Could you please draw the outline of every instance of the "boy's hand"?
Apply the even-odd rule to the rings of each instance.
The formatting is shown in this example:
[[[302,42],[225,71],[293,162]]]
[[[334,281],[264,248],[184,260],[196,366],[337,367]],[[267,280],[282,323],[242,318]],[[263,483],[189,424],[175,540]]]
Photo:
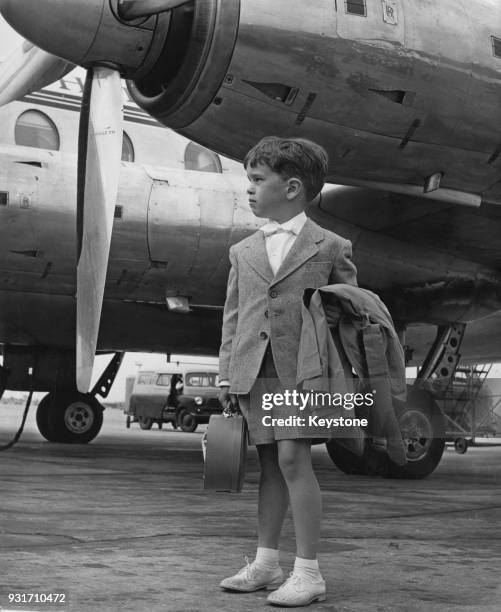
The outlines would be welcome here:
[[[220,393],[218,397],[220,403],[223,408],[227,408],[226,407],[229,401],[233,406],[237,406],[237,400],[236,395],[229,393],[230,385],[226,386],[221,386]]]

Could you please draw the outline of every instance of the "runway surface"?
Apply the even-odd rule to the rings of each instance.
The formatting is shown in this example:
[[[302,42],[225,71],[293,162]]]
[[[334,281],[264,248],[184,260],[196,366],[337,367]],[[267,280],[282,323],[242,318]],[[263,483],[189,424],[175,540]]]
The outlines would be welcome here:
[[[234,594],[220,591],[218,582],[245,564],[244,555],[254,556],[258,473],[255,450],[250,453],[244,491],[240,494],[207,493],[202,490],[202,457],[199,433],[185,434],[170,429],[142,431],[135,424],[127,431],[123,413],[107,408],[102,433],[88,446],[56,445],[44,441],[37,431],[32,408],[23,437],[15,448],[0,454],[0,610],[40,610],[170,612],[248,612],[272,608],[266,605],[266,593]],[[309,610],[340,612],[425,612],[470,611],[492,612],[501,610],[501,446],[474,447],[461,457],[449,448],[435,473],[423,481],[400,481],[348,476],[335,469],[323,446],[314,448],[314,462],[324,495],[324,515],[320,561],[328,589],[327,601],[309,606]],[[9,604],[8,593],[66,593],[66,604]],[[23,409],[0,403],[0,444],[5,443],[17,429]],[[284,529],[281,562],[286,573],[292,569],[294,554],[292,522],[289,515]]]

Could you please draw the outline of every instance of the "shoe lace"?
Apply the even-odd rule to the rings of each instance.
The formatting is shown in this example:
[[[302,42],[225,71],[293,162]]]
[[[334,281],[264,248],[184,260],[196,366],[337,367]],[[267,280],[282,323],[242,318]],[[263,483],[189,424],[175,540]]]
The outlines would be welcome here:
[[[302,579],[300,575],[295,573],[292,570],[289,574],[289,577],[286,582],[292,585],[297,585],[301,583]]]
[[[250,563],[248,558],[250,557],[246,556],[244,557],[246,564],[244,570],[246,574],[247,579],[252,579],[255,577],[256,567],[254,566],[254,562]]]

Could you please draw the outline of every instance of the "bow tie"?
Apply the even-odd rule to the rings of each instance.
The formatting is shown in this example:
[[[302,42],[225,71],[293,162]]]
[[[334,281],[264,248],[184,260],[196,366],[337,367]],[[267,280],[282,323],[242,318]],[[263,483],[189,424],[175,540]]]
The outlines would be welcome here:
[[[283,233],[288,233],[297,236],[297,234],[294,230],[290,229],[286,229],[281,227],[267,232],[265,230],[263,233],[266,238],[276,234]]]

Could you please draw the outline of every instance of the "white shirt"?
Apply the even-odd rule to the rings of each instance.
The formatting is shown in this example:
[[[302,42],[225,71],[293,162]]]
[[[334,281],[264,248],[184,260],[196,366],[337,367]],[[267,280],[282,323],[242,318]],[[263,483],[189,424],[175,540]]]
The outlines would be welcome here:
[[[282,263],[290,250],[307,219],[306,213],[302,212],[283,224],[271,220],[260,228],[265,234],[265,241],[268,258],[273,273],[276,274]],[[271,236],[266,234],[272,233]]]

